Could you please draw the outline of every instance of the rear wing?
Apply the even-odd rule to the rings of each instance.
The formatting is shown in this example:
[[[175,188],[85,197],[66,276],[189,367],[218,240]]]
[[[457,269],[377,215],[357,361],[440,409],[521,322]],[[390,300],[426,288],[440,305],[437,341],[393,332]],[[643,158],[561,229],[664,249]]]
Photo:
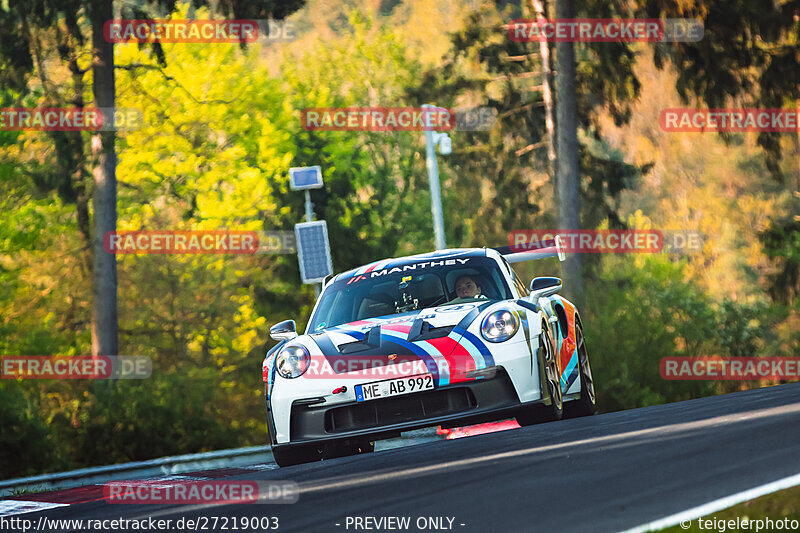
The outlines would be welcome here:
[[[525,261],[554,257],[558,257],[559,261],[564,261],[566,256],[563,250],[563,238],[557,234],[554,239],[542,242],[540,247],[528,249],[525,244],[493,248],[500,253],[508,263],[515,263]]]

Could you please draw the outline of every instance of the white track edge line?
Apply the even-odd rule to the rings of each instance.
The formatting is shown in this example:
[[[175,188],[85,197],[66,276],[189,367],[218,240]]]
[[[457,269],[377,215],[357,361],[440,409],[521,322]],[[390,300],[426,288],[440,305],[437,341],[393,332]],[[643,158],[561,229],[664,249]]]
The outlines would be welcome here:
[[[695,520],[711,513],[731,507],[740,503],[782,490],[800,485],[800,473],[794,475],[759,486],[700,505],[624,531],[621,533],[640,533],[659,530],[679,524],[684,521]]]

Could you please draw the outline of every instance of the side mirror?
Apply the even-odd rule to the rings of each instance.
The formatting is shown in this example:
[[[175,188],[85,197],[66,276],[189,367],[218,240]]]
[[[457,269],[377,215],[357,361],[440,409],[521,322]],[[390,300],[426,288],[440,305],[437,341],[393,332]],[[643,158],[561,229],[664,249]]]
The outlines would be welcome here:
[[[270,337],[274,340],[279,341],[286,340],[290,340],[297,337],[295,320],[286,320],[276,324],[270,328]]]
[[[531,299],[535,301],[539,298],[549,296],[558,293],[562,288],[562,279],[555,277],[535,277],[530,284]]]

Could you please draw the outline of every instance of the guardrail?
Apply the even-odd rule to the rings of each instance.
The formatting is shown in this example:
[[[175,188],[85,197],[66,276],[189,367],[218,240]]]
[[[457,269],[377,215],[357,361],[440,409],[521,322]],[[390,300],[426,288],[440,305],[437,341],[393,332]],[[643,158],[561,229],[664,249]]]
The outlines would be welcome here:
[[[274,463],[270,446],[254,446],[248,447],[159,458],[150,460],[87,468],[64,472],[54,473],[0,481],[0,497],[15,495],[25,492],[39,492],[71,488],[117,480],[127,480],[176,475],[203,470],[257,465],[263,469],[278,468]],[[437,440],[441,440],[434,427],[420,430],[408,432],[399,438],[376,442],[376,450],[393,448]]]
[[[150,460],[87,468],[70,471],[0,481],[0,497],[19,493],[23,491],[37,492],[78,487],[80,486],[117,480],[165,476],[210,469],[241,466],[272,462],[272,453],[269,446],[249,447],[167,457]]]

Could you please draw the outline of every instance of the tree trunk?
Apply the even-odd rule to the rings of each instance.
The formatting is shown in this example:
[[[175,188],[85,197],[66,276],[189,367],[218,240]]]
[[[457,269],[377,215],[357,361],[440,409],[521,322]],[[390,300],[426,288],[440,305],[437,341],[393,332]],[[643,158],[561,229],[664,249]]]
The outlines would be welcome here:
[[[556,59],[557,63],[556,88],[557,128],[558,132],[557,185],[559,204],[559,230],[580,229],[580,209],[576,101],[575,87],[576,83],[576,72],[574,42],[557,42],[556,47]],[[580,254],[573,253],[568,255],[562,266],[565,292],[576,304],[583,305],[582,263]],[[556,5],[556,18],[561,19],[575,19],[574,0],[557,0]]]
[[[795,136],[795,152],[797,156],[798,169],[798,173],[796,179],[796,184],[794,188],[795,191],[800,191],[800,129],[798,129]],[[800,98],[796,102],[796,108],[800,109]]]
[[[75,194],[77,221],[77,226],[85,243],[85,250],[83,254],[83,259],[87,275],[91,275],[93,268],[93,253],[90,227],[89,198],[86,188],[87,173],[85,148],[83,140],[80,132],[63,132],[69,138],[72,149],[67,160],[71,163],[65,168],[70,178],[70,185]],[[74,99],[71,103],[77,108],[84,108],[84,93],[83,72],[79,67],[77,58],[78,54],[77,48],[71,46],[75,39],[68,36],[61,45],[71,47],[69,65],[74,87]]]
[[[92,244],[94,251],[92,333],[92,353],[94,355],[118,355],[117,279],[116,256],[105,252],[102,241],[107,232],[116,230],[116,174],[115,131],[96,132],[92,135],[91,144],[94,168],[93,175],[95,187],[93,203],[94,209]],[[103,34],[104,23],[113,18],[113,3],[107,0],[92,0],[91,15],[93,58],[93,90],[96,107],[112,109],[115,105],[115,82],[113,44],[105,41]]]
[[[556,162],[555,139],[553,113],[553,101],[551,85],[552,81],[552,75],[549,44],[545,39],[540,39],[539,43],[542,68],[542,87],[543,101],[545,109],[545,121],[547,136],[547,153],[549,174],[551,179],[555,180],[556,175],[555,166]],[[532,6],[537,18],[547,18],[547,5],[546,0],[532,0]]]

